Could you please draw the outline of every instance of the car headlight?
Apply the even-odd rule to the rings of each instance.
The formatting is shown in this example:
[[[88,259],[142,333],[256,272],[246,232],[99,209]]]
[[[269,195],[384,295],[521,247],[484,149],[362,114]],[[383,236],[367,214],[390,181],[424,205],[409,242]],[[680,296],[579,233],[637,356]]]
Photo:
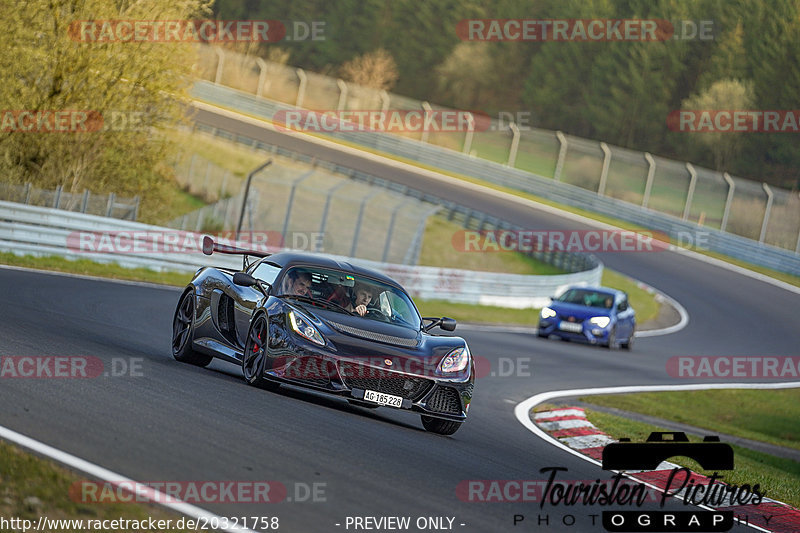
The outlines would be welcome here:
[[[325,345],[325,340],[316,328],[311,324],[309,319],[303,315],[295,311],[289,311],[288,316],[292,328],[296,333],[309,340],[319,345]]]
[[[598,317],[593,317],[590,319],[590,323],[598,326],[601,328],[605,328],[610,322],[610,318],[606,316],[596,316]]]
[[[556,312],[552,309],[548,307],[544,307],[541,311],[541,318],[545,319],[547,318],[551,318],[556,316]]]
[[[439,364],[439,370],[445,373],[456,372],[464,370],[468,366],[470,354],[467,347],[461,347],[453,350],[446,355]]]

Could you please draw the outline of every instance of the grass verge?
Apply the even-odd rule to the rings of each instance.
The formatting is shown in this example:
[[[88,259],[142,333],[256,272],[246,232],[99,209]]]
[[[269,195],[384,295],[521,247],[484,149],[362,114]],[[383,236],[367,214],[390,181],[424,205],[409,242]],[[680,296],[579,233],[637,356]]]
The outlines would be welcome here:
[[[741,437],[800,450],[800,389],[768,390],[725,389],[718,390],[642,393],[618,395],[601,395],[589,397],[581,400],[597,405],[631,411]]]
[[[763,494],[767,497],[784,502],[795,507],[800,507],[800,463],[733,445],[735,460],[735,470],[721,472],[723,482],[740,485],[747,484],[752,486],[758,483]],[[635,441],[643,441],[651,431],[667,431],[666,429],[616,416],[587,409],[587,417],[594,425],[614,438],[628,437]],[[703,469],[694,460],[684,457],[672,457],[670,461],[704,475],[710,476],[714,473]],[[594,402],[600,397],[595,396],[583,400]],[[711,430],[722,429],[713,426]]]
[[[32,520],[35,524],[40,516],[55,519],[111,520],[120,519],[143,521],[151,517],[155,520],[172,520],[173,526],[182,515],[169,512],[162,508],[152,504],[130,503],[108,503],[80,502],[79,492],[75,502],[69,493],[74,484],[86,480],[70,470],[26,452],[8,443],[0,441],[0,516]],[[169,531],[188,531],[171,527]]]

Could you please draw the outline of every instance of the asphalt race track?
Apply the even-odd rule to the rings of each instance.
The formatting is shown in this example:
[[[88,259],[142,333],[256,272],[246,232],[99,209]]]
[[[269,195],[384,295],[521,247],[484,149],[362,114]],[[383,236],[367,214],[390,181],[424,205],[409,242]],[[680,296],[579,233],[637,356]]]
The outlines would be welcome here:
[[[642,280],[677,299],[691,315],[687,328],[671,335],[638,339],[633,353],[534,338],[528,334],[456,330],[469,341],[473,353],[489,360],[494,374],[478,378],[467,424],[451,438],[425,433],[417,416],[385,408],[372,410],[285,386],[277,394],[246,386],[236,366],[216,361],[206,370],[175,362],[170,354],[171,318],[181,290],[0,268],[3,305],[0,311],[0,356],[92,356],[103,360],[105,371],[112,373],[123,363],[138,365],[133,375],[75,379],[3,379],[0,385],[0,425],[142,482],[177,480],[278,481],[288,488],[288,500],[272,504],[197,504],[222,516],[279,516],[281,532],[344,531],[347,517],[411,516],[412,525],[418,517],[454,517],[453,530],[468,532],[517,531],[604,531],[589,515],[600,515],[603,507],[541,508],[535,503],[481,503],[460,501],[455,490],[466,480],[546,480],[539,468],[556,466],[569,468],[559,479],[591,480],[611,477],[598,468],[537,439],[514,418],[514,405],[537,393],[565,388],[678,383],[665,372],[666,360],[675,355],[796,356],[800,338],[796,330],[800,295],[672,252],[599,254],[606,265]],[[581,225],[491,196],[427,181],[424,177],[356,157],[322,149],[295,136],[290,137],[201,111],[196,120],[353,167],[447,197],[531,229],[583,229]],[[316,501],[300,501],[314,483],[322,491]],[[574,515],[575,525],[562,525],[563,515]],[[525,521],[514,527],[513,515],[525,515]],[[537,516],[549,516],[549,523],[537,524]],[[684,509],[679,502],[666,508]],[[737,525],[734,531],[754,531]]]

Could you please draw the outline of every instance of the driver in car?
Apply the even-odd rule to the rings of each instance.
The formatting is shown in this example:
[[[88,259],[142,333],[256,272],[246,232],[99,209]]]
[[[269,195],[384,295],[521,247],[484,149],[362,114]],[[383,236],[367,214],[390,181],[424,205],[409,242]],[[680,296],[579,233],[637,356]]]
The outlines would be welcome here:
[[[348,311],[357,313],[361,316],[365,315],[367,311],[367,307],[373,299],[373,294],[374,290],[370,285],[358,282],[353,286],[353,296],[346,308]]]
[[[311,292],[312,279],[310,272],[299,272],[294,270],[289,272],[287,277],[285,294],[311,297]]]

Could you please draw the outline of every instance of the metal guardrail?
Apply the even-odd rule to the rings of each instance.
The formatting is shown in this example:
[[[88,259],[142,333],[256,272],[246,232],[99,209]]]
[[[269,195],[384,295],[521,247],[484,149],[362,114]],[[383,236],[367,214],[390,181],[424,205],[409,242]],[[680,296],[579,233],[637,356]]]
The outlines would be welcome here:
[[[530,193],[549,200],[599,213],[667,234],[678,241],[687,235],[703,234],[707,241],[705,248],[737,259],[800,276],[800,253],[697,224],[684,219],[621,200],[597,194],[597,192],[525,171],[416,140],[388,134],[373,132],[366,136],[362,132],[334,131],[325,133],[329,137],[421,163],[431,167],[484,180],[492,183]],[[203,81],[197,81],[192,90],[192,96],[199,100],[237,110],[255,116],[271,120],[277,111],[296,109],[290,106],[226,87]]]
[[[0,201],[6,201],[67,210],[76,212],[94,214],[103,216],[135,221],[137,219],[140,200],[138,196],[131,198],[118,197],[115,193],[105,194],[91,193],[87,188],[80,194],[65,192],[60,185],[54,190],[42,189],[34,186],[30,183],[19,185],[8,183],[0,183]]]
[[[0,201],[0,251],[42,256],[51,255],[73,259],[90,259],[100,262],[114,263],[127,267],[144,267],[159,271],[193,272],[200,267],[211,264],[236,269],[241,268],[241,260],[234,256],[216,255],[209,259],[201,253],[202,234],[86,214]],[[385,273],[397,280],[415,297],[453,302],[504,306],[521,308],[536,307],[546,304],[547,298],[569,284],[600,284],[603,268],[600,264],[585,272],[552,276],[536,276],[514,275],[420,266],[401,265],[338,257]],[[171,247],[166,244],[165,235],[170,235]]]

